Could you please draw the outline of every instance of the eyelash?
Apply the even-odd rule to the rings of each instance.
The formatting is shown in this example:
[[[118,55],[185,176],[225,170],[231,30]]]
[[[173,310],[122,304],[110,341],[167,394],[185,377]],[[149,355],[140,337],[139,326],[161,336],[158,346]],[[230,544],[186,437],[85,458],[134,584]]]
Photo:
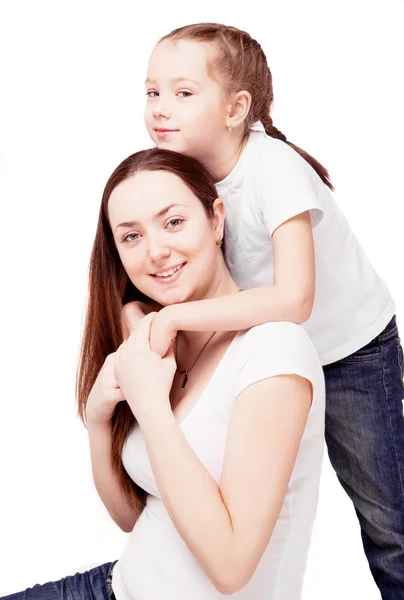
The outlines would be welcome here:
[[[179,222],[179,224],[172,227],[169,229],[176,229],[180,227],[184,221],[184,219],[178,218],[173,218],[166,224],[168,225],[173,222]]]
[[[155,98],[158,96],[158,92],[154,90],[153,90],[146,92],[146,96],[150,98]],[[181,96],[182,98],[186,98],[191,96],[194,95],[190,92],[185,90],[180,90],[180,91],[176,93],[181,94],[186,94],[186,96]],[[156,96],[152,96],[151,94],[156,94]]]
[[[172,218],[167,224],[167,226],[172,223],[174,222],[178,222],[178,224],[172,227],[168,228],[172,230],[176,230],[181,226],[184,221],[184,219],[178,218]],[[131,243],[135,242],[139,239],[138,238],[134,239],[128,239],[132,236],[137,236],[140,234],[134,233],[130,233],[123,237],[123,243]]]
[[[129,239],[130,237],[136,235],[140,235],[135,233],[131,233],[124,236],[122,241],[125,243],[129,243],[137,241],[137,239],[133,240],[134,239]]]

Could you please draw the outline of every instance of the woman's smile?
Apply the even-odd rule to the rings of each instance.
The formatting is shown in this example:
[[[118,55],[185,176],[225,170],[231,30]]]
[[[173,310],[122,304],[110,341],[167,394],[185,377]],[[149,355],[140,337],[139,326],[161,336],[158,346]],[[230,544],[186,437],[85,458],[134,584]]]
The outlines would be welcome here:
[[[150,275],[159,283],[165,285],[177,281],[183,271],[183,267],[187,264],[185,262],[172,267],[160,269],[156,272]]]

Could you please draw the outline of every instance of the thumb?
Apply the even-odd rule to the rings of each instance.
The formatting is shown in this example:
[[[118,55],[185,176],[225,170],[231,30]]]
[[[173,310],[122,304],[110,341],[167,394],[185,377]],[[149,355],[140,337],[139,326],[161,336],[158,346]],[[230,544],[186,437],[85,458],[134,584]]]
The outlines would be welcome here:
[[[127,338],[134,330],[137,326],[139,322],[144,316],[145,314],[139,302],[133,301],[124,305],[122,309],[122,325],[124,334],[124,338]]]
[[[149,347],[151,325],[154,318],[157,313],[152,312],[147,315],[141,318],[138,323],[134,331],[132,332],[131,337],[133,336],[138,343],[142,345],[146,343]]]
[[[162,360],[168,367],[174,375],[177,368],[177,366],[176,359],[174,349],[174,343],[171,343],[169,348]]]
[[[174,348],[174,340],[173,340],[170,345],[168,350],[164,357],[164,359],[168,359],[173,360],[176,364],[176,360]]]

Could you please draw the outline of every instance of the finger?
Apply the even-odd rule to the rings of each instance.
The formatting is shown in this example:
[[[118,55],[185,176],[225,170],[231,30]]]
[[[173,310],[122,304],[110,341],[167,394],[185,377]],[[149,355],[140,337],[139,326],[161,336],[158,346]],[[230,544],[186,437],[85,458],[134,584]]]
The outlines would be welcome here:
[[[177,334],[177,332],[173,330],[172,330],[168,332],[167,333],[167,337],[163,340],[162,338],[161,342],[161,346],[160,348],[161,352],[161,356],[165,357],[173,344]]]
[[[128,337],[137,326],[140,320],[144,317],[145,313],[143,309],[143,303],[137,301],[133,301],[128,303],[123,306],[122,311],[122,323],[124,332],[124,337]]]
[[[119,402],[125,400],[125,398],[120,388],[119,389],[115,389],[111,391],[110,395],[110,399],[113,401]]]
[[[150,346],[149,342],[150,338],[150,331],[152,322],[155,317],[157,313],[151,312],[140,320],[135,330],[131,335],[131,338],[135,341],[136,345],[143,346],[146,342],[149,348]]]
[[[174,341],[172,341],[167,352],[164,357],[164,359],[172,359],[176,362],[175,354],[174,349]]]
[[[113,375],[115,380],[118,381],[117,376],[117,368],[119,361],[121,349],[124,344],[126,344],[126,342],[123,342],[118,348],[114,354],[114,360],[113,371]]]

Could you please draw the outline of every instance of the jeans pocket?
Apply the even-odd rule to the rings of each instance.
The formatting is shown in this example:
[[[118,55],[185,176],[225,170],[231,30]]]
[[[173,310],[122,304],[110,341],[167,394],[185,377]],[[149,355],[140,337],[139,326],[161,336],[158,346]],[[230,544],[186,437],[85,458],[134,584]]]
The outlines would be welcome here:
[[[372,361],[379,360],[381,356],[381,349],[378,337],[376,337],[370,342],[350,355],[340,360],[339,362],[344,363],[363,363]]]

